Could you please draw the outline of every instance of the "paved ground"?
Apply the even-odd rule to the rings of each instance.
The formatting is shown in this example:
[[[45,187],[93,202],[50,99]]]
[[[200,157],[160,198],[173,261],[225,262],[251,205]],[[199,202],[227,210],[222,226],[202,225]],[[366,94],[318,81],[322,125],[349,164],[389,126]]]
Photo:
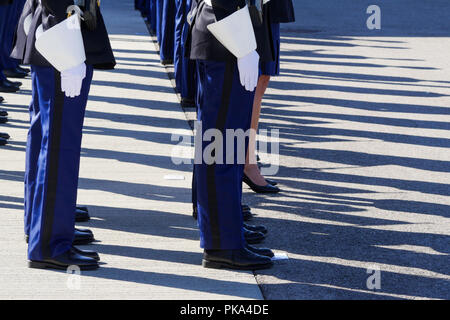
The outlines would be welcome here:
[[[277,263],[276,268],[254,274],[246,272],[218,272],[201,268],[197,226],[190,217],[190,165],[175,166],[169,159],[175,143],[170,141],[172,132],[192,134],[142,20],[132,9],[132,1],[104,1],[104,11],[119,66],[114,72],[97,72],[88,109],[83,146],[79,203],[89,205],[95,218],[89,225],[101,241],[91,248],[98,250],[106,264],[98,271],[82,275],[81,290],[68,290],[66,273],[25,269],[25,245],[22,241],[22,179],[30,83],[28,79],[21,94],[6,95],[12,120],[4,129],[15,138],[9,146],[0,149],[0,210],[2,217],[0,228],[0,298],[86,298],[213,299],[217,298],[292,299],[450,299],[450,173],[450,66],[448,55],[450,51],[449,22],[443,13],[450,9],[446,0],[434,1],[433,5],[414,0],[382,1],[357,1],[309,0],[295,1],[298,23],[283,26],[282,76],[274,79],[264,101],[261,127],[280,130],[280,169],[276,177],[284,191],[276,196],[255,195],[247,188],[244,197],[257,214],[256,222],[265,224],[271,229],[266,245],[289,254],[290,260]],[[367,5],[378,3],[382,10],[382,30],[369,32],[365,26]],[[366,280],[374,274],[368,268],[379,269],[380,289],[368,289]],[[165,175],[183,175],[185,180],[166,180]]]
[[[283,31],[282,76],[273,80],[264,103],[262,119],[266,129],[279,129],[281,140],[281,165],[277,178],[282,184],[284,192],[276,197],[247,196],[248,201],[259,212],[259,220],[270,227],[272,236],[265,243],[271,247],[288,251],[291,259],[288,263],[258,274],[257,278],[267,299],[311,299],[450,298],[450,134],[450,37],[450,23],[444,13],[450,10],[448,1],[364,1],[296,0],[297,23],[285,25]],[[381,7],[381,30],[371,31],[366,28],[366,10],[370,3]],[[369,290],[366,283],[371,274],[366,272],[372,265],[380,269],[381,289]]]

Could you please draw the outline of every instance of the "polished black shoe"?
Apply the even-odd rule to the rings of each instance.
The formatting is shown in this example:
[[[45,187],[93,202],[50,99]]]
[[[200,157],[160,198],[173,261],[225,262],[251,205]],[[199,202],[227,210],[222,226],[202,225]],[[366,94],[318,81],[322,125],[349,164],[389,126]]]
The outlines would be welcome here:
[[[273,263],[269,257],[256,254],[245,248],[240,249],[232,250],[205,250],[204,252],[202,264],[204,268],[224,268],[242,270],[253,270],[266,269],[272,267]]]
[[[8,117],[0,116],[0,123],[4,123],[8,122]]]
[[[86,222],[90,220],[90,217],[88,212],[77,208],[75,214],[75,221],[78,222]]]
[[[8,144],[8,143],[7,139],[1,138],[0,139],[0,146],[4,146],[4,145]]]
[[[30,69],[28,68],[26,68],[19,66],[18,65],[17,69],[23,72],[26,72],[27,74],[30,73]]]
[[[73,250],[77,253],[83,256],[85,256],[93,259],[97,261],[100,261],[100,257],[98,253],[94,251],[88,250],[82,250],[74,246],[72,246],[72,250]]]
[[[198,214],[197,207],[193,207],[193,211],[192,215],[195,220],[199,219],[198,218]]]
[[[0,138],[7,140],[11,138],[10,137],[8,133],[4,133],[0,132]]]
[[[7,79],[6,79],[3,81],[9,84],[18,88],[20,88],[22,86],[22,82],[16,81],[11,81]]]
[[[268,229],[265,226],[261,225],[250,225],[246,223],[244,223],[244,228],[251,231],[256,232],[260,232],[264,234],[266,234],[268,233]]]
[[[275,181],[267,178],[265,178],[266,182],[271,185],[274,186],[278,185],[278,182]]]
[[[260,186],[254,183],[248,176],[244,174],[243,181],[245,183],[255,192],[258,193],[276,193],[280,192],[280,189],[279,188],[268,183],[268,184],[264,186]]]
[[[77,206],[76,209],[87,212],[88,213],[89,212],[88,207],[84,206]]]
[[[247,243],[246,247],[248,250],[259,255],[266,256],[270,258],[274,257],[274,254],[272,250],[268,248],[259,248],[252,246],[248,244]]]
[[[195,101],[193,99],[185,98],[181,98],[181,104],[182,108],[195,108]]]
[[[243,221],[247,222],[253,219],[254,216],[253,215],[250,211],[247,211],[243,212]]]
[[[91,243],[96,240],[95,239],[93,234],[89,229],[89,232],[85,232],[75,229],[75,234],[73,242],[73,245],[86,245]]]
[[[0,110],[0,116],[7,117],[8,116],[8,112],[5,110]]]
[[[250,231],[244,227],[244,237],[247,243],[250,244],[256,244],[260,243],[265,239],[265,235],[263,233],[259,232]]]
[[[81,233],[87,233],[93,235],[93,232],[89,229],[75,228],[75,231],[77,231]]]
[[[165,66],[168,65],[173,65],[173,60],[171,59],[164,59],[166,60],[161,60],[161,64]]]
[[[73,245],[85,245],[91,243],[95,240],[94,236],[91,230],[85,229],[79,229],[75,228],[75,233],[74,238]],[[29,243],[29,235],[25,235],[25,239],[26,243]]]
[[[28,76],[28,72],[22,71],[21,68],[15,68],[13,69],[3,70],[4,75],[8,78],[24,78]]]
[[[4,99],[1,95],[0,98],[0,103],[4,101]]]
[[[80,270],[93,270],[99,267],[98,261],[92,258],[85,256],[81,255],[75,250],[71,248],[66,252],[56,257],[52,258],[45,259],[40,261],[36,261],[32,260],[27,263],[30,268],[46,269],[47,268],[52,269],[67,270],[68,267],[72,266],[76,266],[80,268]]]
[[[17,92],[19,89],[20,88],[14,85],[9,81],[7,80],[2,80],[4,81],[0,81],[0,92],[5,92],[10,93]]]

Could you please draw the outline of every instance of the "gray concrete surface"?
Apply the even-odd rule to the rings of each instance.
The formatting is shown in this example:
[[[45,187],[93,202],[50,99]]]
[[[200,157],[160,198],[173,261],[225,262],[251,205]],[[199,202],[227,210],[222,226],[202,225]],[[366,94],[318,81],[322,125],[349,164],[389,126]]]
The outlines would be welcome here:
[[[28,123],[27,106],[30,99],[30,80],[26,79],[19,94],[3,94],[8,103],[1,105],[10,112],[10,122],[0,128],[12,136],[11,144],[0,149],[0,214],[2,221],[0,225],[0,299],[255,299],[261,299],[262,295],[252,272],[237,272],[201,268],[202,251],[199,247],[199,236],[195,221],[191,217],[190,191],[191,165],[174,165],[170,159],[176,142],[171,141],[172,133],[192,135],[188,124],[149,36],[144,21],[133,8],[133,1],[102,1],[103,11],[118,64],[115,71],[96,71],[86,115],[80,175],[79,203],[89,206],[93,220],[82,226],[91,228],[99,242],[88,248],[99,252],[104,263],[98,271],[82,273],[80,281],[64,272],[31,270],[26,267],[26,245],[23,239],[23,182],[25,147]],[[179,175],[185,180],[166,180],[167,175]]]
[[[259,196],[247,191],[246,198],[258,214],[258,221],[267,225],[272,232],[265,245],[287,251],[291,259],[271,270],[258,273],[257,277],[266,299],[450,299],[450,293],[450,134],[450,46],[448,13],[450,9],[449,1],[369,1],[295,0],[297,23],[282,26],[282,76],[273,79],[264,101],[262,115],[263,129],[280,129],[281,147],[280,169],[276,178],[284,191],[276,196]],[[380,5],[382,19],[381,30],[370,31],[366,27],[366,9],[370,3]],[[374,273],[367,273],[372,266],[380,269],[381,289],[370,290],[366,280]]]

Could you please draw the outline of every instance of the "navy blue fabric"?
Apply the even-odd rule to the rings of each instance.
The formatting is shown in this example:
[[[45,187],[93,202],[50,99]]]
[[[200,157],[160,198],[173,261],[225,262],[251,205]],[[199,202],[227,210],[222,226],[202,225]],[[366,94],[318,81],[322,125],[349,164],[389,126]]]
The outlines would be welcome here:
[[[243,247],[245,243],[243,235],[243,221],[241,205],[243,172],[244,164],[237,164],[237,152],[235,152],[234,164],[218,163],[208,164],[203,160],[195,165],[195,180],[197,201],[198,221],[200,232],[200,244],[203,249],[238,249]],[[202,130],[198,130],[197,134],[203,135],[208,129],[219,129],[225,138],[225,129],[241,129],[245,131],[250,128],[251,116],[254,97],[254,92],[247,91],[240,83],[238,70],[236,64],[232,62],[222,62],[198,60],[196,64],[198,87],[197,101],[198,111],[198,120],[202,125]],[[196,145],[196,151],[200,150],[203,152],[210,142],[203,141],[200,148]],[[224,150],[224,159],[227,154]]]
[[[271,0],[268,4],[269,9],[270,13],[270,22],[275,23],[289,23],[295,21],[295,12],[292,0]]]
[[[149,12],[148,19],[150,27],[150,28],[152,31],[152,32],[156,33],[156,0],[149,0]]]
[[[88,65],[86,78],[84,79],[81,95],[75,98],[66,98],[60,87],[60,74],[53,68],[32,66],[32,101],[30,105],[30,126],[27,143],[25,183],[25,231],[29,236],[28,256],[30,260],[40,260],[50,257],[54,257],[67,251],[72,244],[74,235],[75,215],[82,133],[82,128],[89,91],[93,73],[93,67]]]
[[[275,60],[266,62],[261,60],[261,74],[271,76],[276,76],[280,74],[280,23],[271,23],[271,32],[273,44],[274,56]]]
[[[195,72],[195,61],[186,57],[185,50],[185,45],[189,31],[189,25],[187,21],[187,15],[190,10],[191,4],[191,0],[177,0],[177,11],[175,31],[174,70],[176,85],[176,89],[180,94],[182,98],[194,100],[196,91]]]
[[[175,0],[163,0],[162,2],[163,6],[161,14],[160,39],[160,57],[161,61],[166,61],[172,63],[174,55],[174,43],[175,21]]]

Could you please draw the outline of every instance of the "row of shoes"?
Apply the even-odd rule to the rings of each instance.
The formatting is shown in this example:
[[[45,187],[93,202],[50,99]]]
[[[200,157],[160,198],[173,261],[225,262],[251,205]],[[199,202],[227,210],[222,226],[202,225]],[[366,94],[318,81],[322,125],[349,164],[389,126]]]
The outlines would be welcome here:
[[[20,90],[22,83],[18,81],[11,81],[7,79],[3,79],[5,80],[0,80],[0,92],[5,93],[14,93]],[[4,74],[7,78],[24,78],[28,76],[30,71],[27,69],[19,66],[12,70],[2,70]],[[8,133],[0,131],[0,146],[6,145],[11,136]],[[0,124],[8,123],[8,112],[0,107]],[[0,105],[3,103],[4,99],[1,95],[0,98]]]
[[[88,245],[96,240],[92,231],[88,229],[75,228],[74,240],[70,249],[62,254],[52,258],[49,258],[39,261],[32,260],[27,263],[30,268],[67,270],[70,267],[76,266],[81,270],[94,270],[99,267],[100,257],[97,252],[89,250],[82,250],[76,246]],[[75,222],[86,222],[90,220],[88,208],[84,207],[77,207],[75,214]],[[28,243],[29,238],[26,234],[25,238]]]

